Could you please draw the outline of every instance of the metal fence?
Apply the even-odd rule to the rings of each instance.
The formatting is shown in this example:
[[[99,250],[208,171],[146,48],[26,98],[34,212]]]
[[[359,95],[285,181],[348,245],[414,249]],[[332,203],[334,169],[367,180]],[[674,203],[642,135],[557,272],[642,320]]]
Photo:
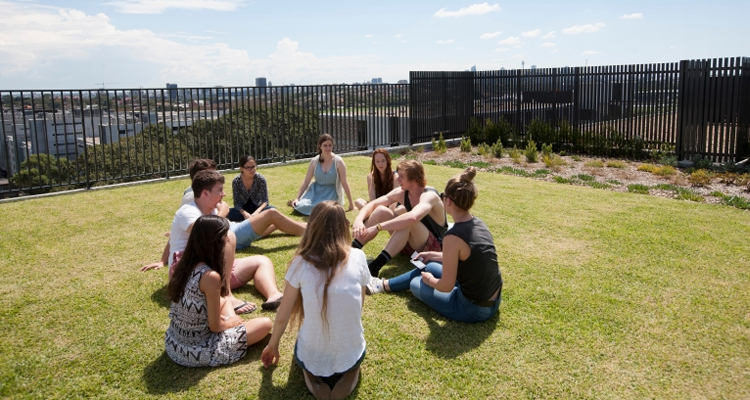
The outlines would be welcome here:
[[[595,152],[602,149],[598,146],[637,142],[646,147],[673,147],[679,158],[689,158],[697,154],[717,162],[742,159],[748,156],[748,119],[750,115],[750,58],[696,60],[657,64],[468,72],[410,72],[411,124],[412,143],[430,141],[440,133],[446,138],[460,138],[470,129],[472,118],[480,123],[505,121],[513,128],[518,138],[525,140],[528,128],[534,120],[543,121],[558,129],[564,123],[575,133],[576,143],[554,143],[560,147],[570,146],[579,152]],[[567,136],[559,141],[572,140]]]
[[[243,154],[253,155],[259,163],[281,162],[311,156],[317,152],[316,143],[319,134],[328,133],[334,137],[337,152],[343,153],[410,143],[408,116],[408,84],[380,84],[375,85],[334,85],[312,86],[137,89],[0,91],[0,198],[27,193],[38,193],[138,180],[161,178],[185,174],[189,161],[197,157],[213,158],[221,168],[234,168]]]

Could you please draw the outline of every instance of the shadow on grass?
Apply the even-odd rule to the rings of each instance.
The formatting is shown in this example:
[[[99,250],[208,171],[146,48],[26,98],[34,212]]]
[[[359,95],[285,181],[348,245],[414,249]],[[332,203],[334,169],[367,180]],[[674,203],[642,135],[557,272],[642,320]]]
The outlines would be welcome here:
[[[206,367],[196,368],[184,367],[177,364],[170,359],[166,352],[162,352],[159,358],[146,367],[143,372],[143,380],[148,388],[148,392],[152,394],[163,394],[179,392],[187,390],[199,383],[209,372],[217,368],[246,368],[249,363],[256,363],[260,361],[260,355],[270,339],[270,333],[265,338],[249,347],[246,354],[241,360],[234,364],[220,367]],[[304,387],[304,380],[302,384]]]
[[[162,307],[166,308],[170,308],[171,302],[168,297],[167,293],[168,285],[166,284],[151,294],[151,299],[152,301]]]
[[[184,367],[177,364],[170,359],[166,352],[162,352],[160,356],[145,368],[143,372],[143,379],[150,394],[164,394],[185,391],[199,383],[208,373],[212,368],[208,367],[202,368],[194,368]]]
[[[410,291],[406,291],[401,295],[408,296],[407,307],[412,311],[424,318],[430,329],[430,333],[426,340],[425,348],[439,357],[446,359],[452,359],[478,347],[493,333],[497,326],[500,313],[495,313],[489,320],[479,323],[467,323],[454,321],[446,318],[412,295]]]

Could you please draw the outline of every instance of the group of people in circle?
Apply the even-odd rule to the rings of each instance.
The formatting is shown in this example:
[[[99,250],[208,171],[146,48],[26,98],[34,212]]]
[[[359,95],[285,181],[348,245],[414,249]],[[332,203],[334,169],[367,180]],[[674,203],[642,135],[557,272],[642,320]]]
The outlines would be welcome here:
[[[241,360],[249,347],[272,333],[260,359],[266,368],[279,362],[279,342],[290,322],[298,330],[293,357],[303,372],[306,385],[316,398],[345,398],[358,384],[360,366],[367,352],[361,313],[366,295],[411,290],[414,296],[448,319],[464,322],[482,322],[496,314],[501,301],[502,279],[493,238],[486,224],[470,212],[479,192],[473,182],[477,171],[473,166],[448,181],[442,193],[428,185],[422,164],[414,160],[401,161],[393,171],[390,154],[382,149],[374,150],[368,180],[368,199],[352,200],[344,159],[333,153],[334,139],[325,133],[318,140],[319,155],[312,159],[296,198],[286,203],[299,213],[310,216],[306,223],[293,220],[269,204],[268,185],[253,157],[243,156],[239,161],[241,173],[232,180],[234,208],[224,202],[224,176],[217,172],[214,161],[202,159],[192,161],[189,170],[192,181],[175,216],[161,260],[141,267],[142,271],[169,266],[170,323],[165,336],[166,354],[178,364],[190,367],[226,365]],[[283,293],[277,288],[272,261],[261,254],[235,259],[235,250],[243,248],[277,230],[302,238],[286,271]],[[231,291],[251,281],[266,300],[261,308],[278,311],[274,321],[264,317],[245,320],[240,315],[255,311],[256,305],[235,298]],[[416,268],[397,277],[379,277],[380,271],[399,251],[412,259]],[[362,249],[383,230],[391,235],[384,249],[369,263]],[[358,212],[351,225],[345,214],[356,206]]]

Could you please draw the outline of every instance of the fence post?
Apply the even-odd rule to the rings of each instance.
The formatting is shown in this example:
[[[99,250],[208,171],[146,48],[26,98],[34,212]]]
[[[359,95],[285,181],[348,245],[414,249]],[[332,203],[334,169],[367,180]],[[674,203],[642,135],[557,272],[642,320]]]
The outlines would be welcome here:
[[[740,61],[740,70],[741,72],[739,86],[740,92],[738,108],[738,129],[736,143],[736,161],[740,161],[748,157],[749,147],[748,137],[750,126],[750,58],[743,57]]]
[[[516,134],[519,135],[521,134],[521,125],[522,127],[521,119],[523,114],[521,98],[521,92],[522,70],[516,70]]]
[[[684,120],[686,113],[686,93],[688,60],[681,60],[680,63],[678,75],[678,100],[676,117],[677,121],[677,125],[675,141],[675,154],[678,160],[682,160],[684,156],[683,141],[685,125]]]
[[[574,70],[573,95],[573,115],[572,128],[579,131],[580,129],[579,125],[580,113],[580,67],[575,67]]]

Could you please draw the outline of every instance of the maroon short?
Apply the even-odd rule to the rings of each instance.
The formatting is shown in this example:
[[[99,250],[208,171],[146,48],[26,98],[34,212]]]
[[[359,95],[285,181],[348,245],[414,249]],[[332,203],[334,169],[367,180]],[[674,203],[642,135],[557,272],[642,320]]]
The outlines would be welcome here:
[[[235,259],[232,268],[232,272],[230,278],[230,289],[236,289],[244,284],[236,278],[234,273],[234,269],[236,268],[237,263],[237,259]],[[173,252],[173,262],[169,268],[169,277],[170,281],[173,273],[173,270],[177,262],[179,261],[183,254],[183,252]]]
[[[429,232],[427,241],[423,248],[418,252],[435,251],[442,252],[442,243],[434,236],[432,232]],[[407,241],[406,246],[400,252],[410,258],[415,251]]]

